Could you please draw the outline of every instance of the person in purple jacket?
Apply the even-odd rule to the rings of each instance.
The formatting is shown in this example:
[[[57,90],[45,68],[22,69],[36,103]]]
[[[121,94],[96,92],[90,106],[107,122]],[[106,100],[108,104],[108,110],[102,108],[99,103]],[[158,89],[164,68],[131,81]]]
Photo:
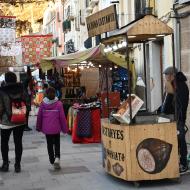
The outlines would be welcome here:
[[[46,92],[46,96],[40,106],[37,118],[36,130],[45,134],[46,136],[47,144],[47,148],[49,156],[50,163],[53,165],[55,169],[60,169],[60,134],[61,132],[66,133],[68,132],[67,124],[62,104],[55,95],[55,89],[51,87],[49,87]]]

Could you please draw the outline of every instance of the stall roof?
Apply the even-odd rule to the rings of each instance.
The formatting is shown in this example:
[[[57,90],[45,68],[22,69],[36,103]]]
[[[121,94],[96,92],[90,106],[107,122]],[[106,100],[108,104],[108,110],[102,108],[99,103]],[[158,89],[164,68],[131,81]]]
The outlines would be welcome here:
[[[115,42],[121,40],[127,33],[128,37],[128,41],[131,43],[136,43],[146,41],[150,39],[151,38],[157,38],[162,37],[159,35],[169,35],[173,33],[173,29],[171,28],[166,24],[154,16],[152,15],[147,15],[142,18],[138,20],[134,21],[130,23],[124,27],[112,33],[112,34],[113,35],[108,38],[103,39],[102,42],[103,44],[107,44]]]
[[[55,67],[61,68],[62,67],[66,67],[73,64],[79,64],[85,61],[90,62],[90,61],[94,63],[95,64],[99,64],[104,65],[114,63],[120,66],[125,68],[127,67],[127,63],[125,59],[125,56],[115,52],[109,52],[105,53],[104,50],[105,46],[102,44],[92,48],[70,54],[54,57],[49,57],[42,59],[40,65],[43,71],[46,71]]]

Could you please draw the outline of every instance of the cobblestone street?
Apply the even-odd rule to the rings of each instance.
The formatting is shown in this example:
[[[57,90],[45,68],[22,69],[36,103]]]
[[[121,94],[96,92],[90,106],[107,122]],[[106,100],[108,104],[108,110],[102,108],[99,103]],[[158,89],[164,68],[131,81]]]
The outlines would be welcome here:
[[[70,190],[108,190],[118,190],[135,189],[133,183],[123,181],[112,177],[106,174],[102,168],[101,159],[101,144],[72,144],[70,136],[61,136],[61,163],[62,169],[55,172],[50,164],[49,164],[46,147],[45,136],[34,131],[24,133],[24,149],[22,163],[22,172],[18,174],[14,173],[14,149],[12,135],[10,141],[10,172],[6,173],[0,173],[0,190]],[[189,175],[187,175],[182,177],[182,182],[179,184],[173,181],[169,180],[142,182],[140,188],[143,189],[149,189],[178,190],[188,190],[190,184]],[[29,125],[34,127],[34,118],[32,118]],[[2,162],[1,158],[0,162]]]

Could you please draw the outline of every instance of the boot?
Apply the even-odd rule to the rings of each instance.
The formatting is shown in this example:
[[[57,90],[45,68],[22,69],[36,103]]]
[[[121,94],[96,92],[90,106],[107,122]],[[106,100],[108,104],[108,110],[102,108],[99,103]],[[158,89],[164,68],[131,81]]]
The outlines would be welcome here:
[[[8,172],[9,170],[9,162],[3,162],[2,166],[0,168],[0,172]]]
[[[14,168],[15,166],[15,173],[20,173],[21,171],[21,165],[16,163],[15,162]]]

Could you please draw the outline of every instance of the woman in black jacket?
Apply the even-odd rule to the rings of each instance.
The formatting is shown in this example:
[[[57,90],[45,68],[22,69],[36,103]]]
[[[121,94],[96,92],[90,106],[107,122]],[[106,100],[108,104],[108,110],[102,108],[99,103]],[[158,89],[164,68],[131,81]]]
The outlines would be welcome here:
[[[11,119],[12,115],[12,102],[20,100],[20,102],[22,102],[26,107],[26,103],[24,95],[23,86],[21,83],[16,83],[17,79],[15,74],[11,72],[9,72],[5,74],[5,84],[4,86],[0,88],[0,119],[1,139],[1,151],[3,162],[2,166],[0,168],[0,172],[8,172],[9,170],[9,159],[8,155],[9,149],[9,144],[8,146],[10,136],[13,130],[13,135],[15,147],[15,172],[18,172],[17,173],[21,171],[21,167],[20,162],[21,164],[22,150],[23,152],[22,140],[24,128],[24,121],[23,123],[15,124]]]

